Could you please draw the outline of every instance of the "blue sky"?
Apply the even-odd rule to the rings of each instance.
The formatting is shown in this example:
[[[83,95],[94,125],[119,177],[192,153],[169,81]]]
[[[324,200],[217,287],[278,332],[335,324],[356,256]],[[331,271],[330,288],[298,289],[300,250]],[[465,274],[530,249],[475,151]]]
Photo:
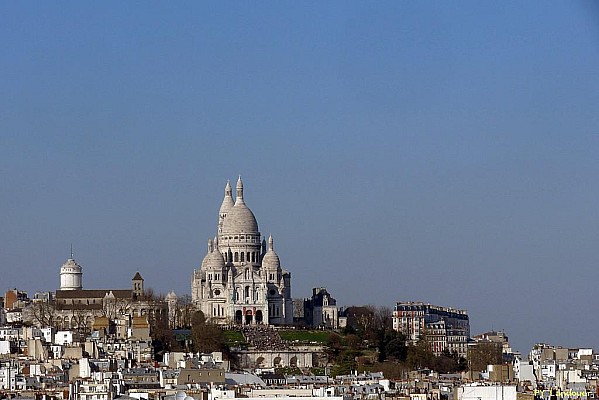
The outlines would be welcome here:
[[[472,333],[504,328],[517,349],[525,352],[537,341],[599,348],[599,322],[594,312],[599,274],[599,113],[599,7],[591,2],[471,2],[176,2],[1,2],[0,7],[0,241],[1,289],[56,290],[59,270],[73,242],[76,259],[83,265],[85,288],[127,287],[137,269],[157,292],[189,293],[191,274],[205,256],[207,239],[216,233],[217,212],[227,179],[244,178],[247,204],[253,209],[263,235],[272,233],[282,262],[292,273],[294,298],[308,296],[313,286],[326,286],[341,304],[393,305],[397,300],[420,300],[470,310]]]

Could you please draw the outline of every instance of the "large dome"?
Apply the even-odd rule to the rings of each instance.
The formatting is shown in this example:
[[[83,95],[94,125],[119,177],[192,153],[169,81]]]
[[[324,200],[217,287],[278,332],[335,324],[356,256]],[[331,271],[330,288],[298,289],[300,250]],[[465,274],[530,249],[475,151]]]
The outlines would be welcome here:
[[[245,204],[238,201],[229,211],[223,222],[222,232],[225,234],[237,234],[241,233],[248,234],[259,234],[258,225],[255,217],[253,213]]]
[[[227,214],[223,221],[222,230],[222,234],[259,234],[257,221],[251,210],[246,206],[243,195],[243,184],[240,176],[236,185],[237,195],[234,205],[229,209]]]

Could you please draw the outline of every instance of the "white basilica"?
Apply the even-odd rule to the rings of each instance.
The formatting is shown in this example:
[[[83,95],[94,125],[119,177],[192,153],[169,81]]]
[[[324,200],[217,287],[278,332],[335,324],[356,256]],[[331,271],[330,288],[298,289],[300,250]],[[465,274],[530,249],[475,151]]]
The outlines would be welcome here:
[[[194,270],[192,278],[192,300],[195,306],[203,312],[207,319],[221,324],[263,324],[278,325],[291,324],[293,320],[293,308],[291,296],[291,276],[289,272],[281,268],[279,257],[274,249],[272,235],[268,241],[268,248],[260,233],[255,216],[245,203],[241,177],[236,185],[236,196],[233,200],[231,184],[227,182],[224,199],[219,210],[217,236],[208,241],[208,250],[199,270]]]

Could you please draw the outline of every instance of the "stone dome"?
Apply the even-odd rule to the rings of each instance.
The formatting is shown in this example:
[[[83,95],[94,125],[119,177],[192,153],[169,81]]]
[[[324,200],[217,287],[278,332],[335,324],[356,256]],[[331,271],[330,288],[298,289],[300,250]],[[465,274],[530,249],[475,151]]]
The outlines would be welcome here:
[[[61,267],[61,271],[76,272],[81,272],[82,268],[73,258],[69,258]]]
[[[167,301],[171,300],[172,301],[176,301],[177,299],[177,297],[174,291],[170,291],[165,297],[166,302]]]
[[[271,235],[269,238],[269,245],[268,250],[264,256],[262,262],[262,267],[268,269],[280,269],[280,260],[278,255],[274,249],[274,243]]]
[[[82,289],[82,268],[73,258],[71,253],[71,257],[61,266],[60,271],[60,290],[78,290]]]
[[[204,258],[202,262],[202,269],[225,269],[225,264],[224,259],[222,255],[218,250],[214,248],[212,240],[209,240],[208,247],[208,253]]]
[[[247,206],[244,201],[243,192],[243,184],[240,176],[237,185],[237,193],[234,205],[228,210],[227,215],[224,219],[222,227],[222,234],[259,234],[257,221],[252,211]]]
[[[222,232],[225,234],[237,234],[241,233],[248,234],[258,234],[258,225],[255,217],[252,211],[243,203],[236,202],[234,206],[231,208],[223,222]]]

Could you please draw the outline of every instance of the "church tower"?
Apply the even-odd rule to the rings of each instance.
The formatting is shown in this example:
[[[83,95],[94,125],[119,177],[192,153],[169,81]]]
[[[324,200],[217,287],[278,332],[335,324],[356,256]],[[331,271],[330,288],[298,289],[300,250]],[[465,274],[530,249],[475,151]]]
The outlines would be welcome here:
[[[138,270],[132,279],[132,293],[135,299],[136,298],[140,298],[143,296],[144,290],[144,280]]]

